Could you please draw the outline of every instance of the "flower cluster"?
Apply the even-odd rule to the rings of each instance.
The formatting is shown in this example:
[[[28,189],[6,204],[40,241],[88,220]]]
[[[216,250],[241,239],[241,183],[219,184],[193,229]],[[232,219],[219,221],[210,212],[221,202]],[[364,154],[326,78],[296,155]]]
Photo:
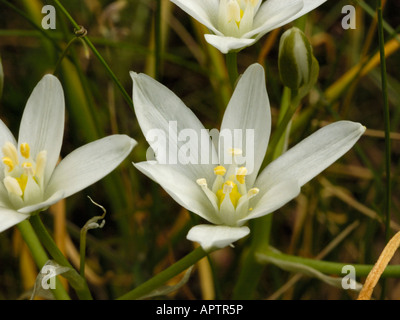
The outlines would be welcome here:
[[[262,168],[269,141],[271,126],[271,116],[263,66],[253,63],[240,78],[222,119],[221,132],[214,141],[207,131],[190,109],[168,88],[146,75],[132,72],[134,109],[140,126],[155,154],[155,159],[133,164],[137,169],[158,183],[181,205],[210,223],[195,226],[188,232],[187,239],[200,243],[206,251],[227,246],[249,234],[248,221],[271,213],[296,197],[300,192],[301,187],[348,151],[362,135],[365,129],[361,124],[348,121],[339,121],[322,128],[283,154],[267,166]],[[34,89],[27,103],[22,119],[17,141],[5,125],[0,120],[0,146],[1,150],[0,175],[0,232],[26,219],[60,200],[81,190],[108,174],[127,157],[137,142],[125,135],[113,135],[90,143],[72,152],[58,164],[63,136],[65,106],[62,86],[57,78],[47,74]],[[212,33],[205,36],[207,41],[224,53],[240,50],[254,43],[266,33],[300,17],[327,0],[266,0],[170,0],[209,28]],[[281,78],[286,85],[295,90],[311,82],[312,56],[311,46],[300,30],[293,28],[282,36],[280,47]],[[164,141],[173,142],[164,145],[152,139],[154,132],[162,132]],[[173,139],[180,132],[190,129],[189,140]],[[165,155],[174,154],[185,161],[169,162]],[[198,161],[200,155],[208,155],[215,161]],[[206,142],[199,145],[199,139]]]

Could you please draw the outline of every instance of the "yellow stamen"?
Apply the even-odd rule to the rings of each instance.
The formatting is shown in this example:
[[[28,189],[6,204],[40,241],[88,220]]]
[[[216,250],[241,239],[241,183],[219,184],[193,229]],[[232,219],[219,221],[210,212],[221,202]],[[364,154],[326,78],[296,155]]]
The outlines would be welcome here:
[[[20,184],[17,180],[17,179],[8,176],[4,178],[3,182],[5,187],[10,194],[15,194],[19,196],[22,196],[23,194]]]
[[[22,143],[20,146],[20,150],[21,154],[24,158],[29,159],[30,155],[30,148],[28,143]]]
[[[241,167],[237,169],[236,178],[237,180],[240,184],[244,184],[245,182],[245,177],[247,173],[247,169],[245,167]]]
[[[47,151],[45,150],[39,152],[36,158],[36,170],[35,175],[40,179],[44,176],[45,164],[46,166],[47,158]]]
[[[223,184],[222,188],[217,191],[216,193],[218,200],[219,204],[219,208],[222,203],[224,199],[226,194],[228,194],[232,203],[232,204],[236,209],[239,199],[243,196],[239,193],[237,185],[233,182],[229,180]]]
[[[228,22],[230,22],[233,20],[236,22],[240,22],[241,16],[241,10],[239,4],[235,1],[230,0],[228,3]]]
[[[11,172],[14,168],[14,164],[11,158],[7,157],[3,157],[2,160],[5,165],[8,166],[8,172]]]
[[[244,12],[241,8],[240,11],[240,17],[238,21],[236,21],[237,26],[240,27],[240,23],[243,17],[244,13]]]
[[[14,166],[17,165],[18,165],[18,155],[16,147],[10,142],[6,142],[4,146],[2,147],[2,151],[5,157],[7,157],[12,161]]]
[[[21,197],[24,192],[28,181],[28,175],[26,174],[22,174],[19,178],[15,178],[15,179],[18,183],[22,192],[20,195]]]
[[[225,167],[221,166],[218,166],[214,168],[214,172],[216,176],[217,175],[224,176],[226,172],[226,171]]]
[[[24,162],[22,165],[22,169],[23,168],[26,175],[33,175],[34,171],[33,173],[33,168],[32,164],[28,162]]]

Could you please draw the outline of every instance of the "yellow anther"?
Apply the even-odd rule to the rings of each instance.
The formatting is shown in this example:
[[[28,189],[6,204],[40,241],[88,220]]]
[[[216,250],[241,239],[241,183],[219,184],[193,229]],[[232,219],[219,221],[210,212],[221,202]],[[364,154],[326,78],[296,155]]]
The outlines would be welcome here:
[[[217,175],[224,176],[226,172],[226,171],[225,167],[221,166],[218,166],[214,168],[214,172],[216,176]]]
[[[241,167],[237,169],[236,177],[237,181],[241,184],[244,184],[245,182],[245,177],[247,173],[247,171],[246,167]]]
[[[6,142],[2,148],[2,151],[4,156],[10,158],[13,163],[14,167],[16,165],[18,165],[18,153],[16,147],[10,142]]]
[[[5,165],[8,166],[8,172],[11,172],[14,168],[14,164],[11,158],[7,157],[3,157],[2,160]]]
[[[22,143],[20,146],[20,150],[21,154],[24,158],[29,159],[30,155],[30,148],[28,143]]]

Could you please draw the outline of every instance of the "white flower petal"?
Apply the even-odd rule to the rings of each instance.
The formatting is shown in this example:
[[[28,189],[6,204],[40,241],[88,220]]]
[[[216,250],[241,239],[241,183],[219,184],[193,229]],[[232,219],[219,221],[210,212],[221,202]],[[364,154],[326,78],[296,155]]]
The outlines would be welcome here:
[[[313,10],[327,1],[328,0],[302,0],[303,2],[303,8],[293,16],[290,18],[285,22],[282,25],[286,24],[293,21],[306,14]]]
[[[299,143],[268,165],[262,172],[256,181],[256,185],[260,190],[260,194],[268,190],[274,185],[284,181],[296,180],[300,187],[320,173],[343,155],[355,144],[365,131],[365,127],[358,123],[347,121],[338,121],[320,129]]]
[[[117,167],[130,153],[132,149],[136,144],[136,141],[125,135],[112,135],[87,144],[75,150],[65,157],[55,169],[47,187],[45,196],[48,197],[56,192],[60,190],[64,192],[64,196],[67,197],[85,188],[101,179]]]
[[[176,202],[188,210],[193,212],[212,223],[221,223],[220,219],[215,215],[215,210],[210,201],[199,185],[179,170],[179,166],[160,164],[154,161],[155,162],[146,162],[134,163],[134,166],[140,171],[151,179],[159,184]]]
[[[208,132],[194,114],[173,92],[163,85],[145,74],[138,74],[130,72],[133,82],[133,99],[135,111],[140,126],[143,133],[150,145],[156,153],[157,161],[162,164],[180,165],[183,172],[194,181],[200,178],[206,178],[209,182],[213,177],[213,167],[218,164],[218,160],[215,148],[209,136]],[[188,157],[188,163],[183,163],[179,157],[184,147],[191,147]],[[189,136],[187,139],[184,135],[185,133],[196,135],[193,139]],[[201,157],[208,153],[207,161],[202,161]],[[161,135],[164,136],[164,142],[159,140]],[[216,159],[214,165],[210,158]],[[153,134],[156,138],[152,137]]]
[[[6,125],[5,125],[3,121],[0,120],[0,153],[2,156],[2,152],[1,149],[4,145],[6,142],[10,142],[15,145],[16,145],[16,141],[13,135]]]
[[[300,192],[300,187],[296,180],[288,180],[272,186],[269,190],[267,190],[264,194],[259,200],[257,199],[258,195],[254,198],[254,209],[244,218],[238,222],[243,222],[252,219],[260,217],[266,215],[275,211],[296,197],[297,197]]]
[[[243,157],[246,161],[246,166],[248,174],[246,177],[246,184],[249,188],[253,185],[265,155],[267,149],[271,127],[271,118],[269,101],[265,83],[265,76],[263,67],[258,64],[252,64],[245,72],[240,79],[233,94],[225,112],[221,126],[221,134],[227,129],[231,131],[234,137],[234,130],[238,129],[242,132],[241,141],[236,141],[239,139],[234,139],[234,145],[227,145],[229,141],[221,142],[228,139],[220,138],[221,143],[224,147],[225,157],[229,156],[226,152],[231,148],[235,148],[242,149]],[[223,151],[219,149],[219,152]]]
[[[3,177],[2,180],[0,182],[0,207],[11,207],[11,203],[9,198],[8,193],[5,187],[3,181]]]
[[[228,37],[221,35],[205,34],[204,36],[206,41],[211,45],[218,49],[221,53],[226,54],[231,51],[235,51],[240,50],[251,45],[255,43],[257,41],[254,39],[246,38],[242,38]]]
[[[232,227],[226,226],[204,225],[197,225],[189,230],[187,237],[188,240],[198,242],[205,251],[209,251],[215,249],[223,248],[242,238],[246,236],[250,233],[250,229],[247,227]]]
[[[303,8],[303,0],[268,0],[262,4],[255,16],[252,30],[242,36],[248,38],[256,37],[258,39],[270,31],[288,23],[295,19],[293,19]]]
[[[16,146],[17,144],[15,139],[13,135],[6,125],[5,125],[3,121],[0,120],[0,152],[1,158],[3,158],[3,154],[2,149],[6,142],[9,142]],[[2,181],[4,177],[4,169],[3,171],[4,166],[3,162],[0,162],[0,180]]]
[[[63,90],[61,84],[57,78],[51,75],[45,75],[35,87],[27,102],[22,118],[19,132],[18,143],[28,143],[30,147],[30,151],[33,158],[42,150],[47,150],[47,162],[45,172],[45,183],[47,182],[58,160],[62,143],[64,127],[64,121],[65,107]]]
[[[44,201],[31,205],[18,209],[19,214],[20,213],[27,214],[33,213],[39,210],[42,211],[46,209],[52,205],[65,198],[65,192],[61,190],[59,190],[53,194],[48,198]]]
[[[222,34],[217,30],[218,20],[219,0],[170,0],[174,3],[184,11],[209,29],[216,34]]]
[[[29,176],[27,182],[24,192],[23,197],[25,206],[36,204],[42,201],[43,199],[43,193],[33,176]]]
[[[287,0],[283,1],[279,0],[268,0],[263,4],[255,17],[254,24],[254,29],[243,36],[250,37],[256,36],[257,40],[271,30],[278,28],[291,22],[306,14],[327,1],[328,0]]]
[[[19,223],[28,218],[29,218],[29,215],[17,212],[17,211],[8,208],[0,207],[0,232],[2,232],[7,229]]]

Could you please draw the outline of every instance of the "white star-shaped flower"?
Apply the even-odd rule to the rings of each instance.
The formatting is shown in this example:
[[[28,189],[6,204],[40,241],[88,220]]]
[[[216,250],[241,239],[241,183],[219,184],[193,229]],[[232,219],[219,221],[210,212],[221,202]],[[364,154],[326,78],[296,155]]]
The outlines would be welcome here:
[[[189,232],[186,238],[200,243],[205,250],[225,247],[235,241],[246,236],[250,229],[245,225],[248,220],[263,216],[276,210],[297,196],[302,186],[338,159],[352,147],[365,131],[365,127],[358,123],[347,121],[339,121],[322,128],[290,149],[259,172],[267,149],[271,127],[271,119],[269,102],[265,84],[264,68],[256,63],[247,69],[240,79],[225,112],[218,136],[210,135],[190,109],[171,91],[153,79],[143,74],[131,73],[133,81],[133,98],[135,110],[140,126],[147,140],[155,153],[157,159],[133,164],[137,169],[161,185],[179,204],[211,223],[195,226]]]
[[[129,154],[137,142],[126,135],[112,135],[87,144],[75,150],[68,155],[57,165],[63,138],[65,106],[62,86],[57,78],[51,75],[45,75],[34,89],[27,102],[22,118],[17,141],[4,123],[0,120],[0,151],[1,155],[0,170],[0,232],[30,217],[31,214],[45,209],[51,205],[85,188],[101,179],[117,167]]]
[[[206,41],[225,54],[231,51],[238,51],[253,44],[270,31],[293,21],[323,4],[327,0],[267,0],[263,2],[262,0],[170,0],[195,19],[207,27],[213,34],[205,34]]]

